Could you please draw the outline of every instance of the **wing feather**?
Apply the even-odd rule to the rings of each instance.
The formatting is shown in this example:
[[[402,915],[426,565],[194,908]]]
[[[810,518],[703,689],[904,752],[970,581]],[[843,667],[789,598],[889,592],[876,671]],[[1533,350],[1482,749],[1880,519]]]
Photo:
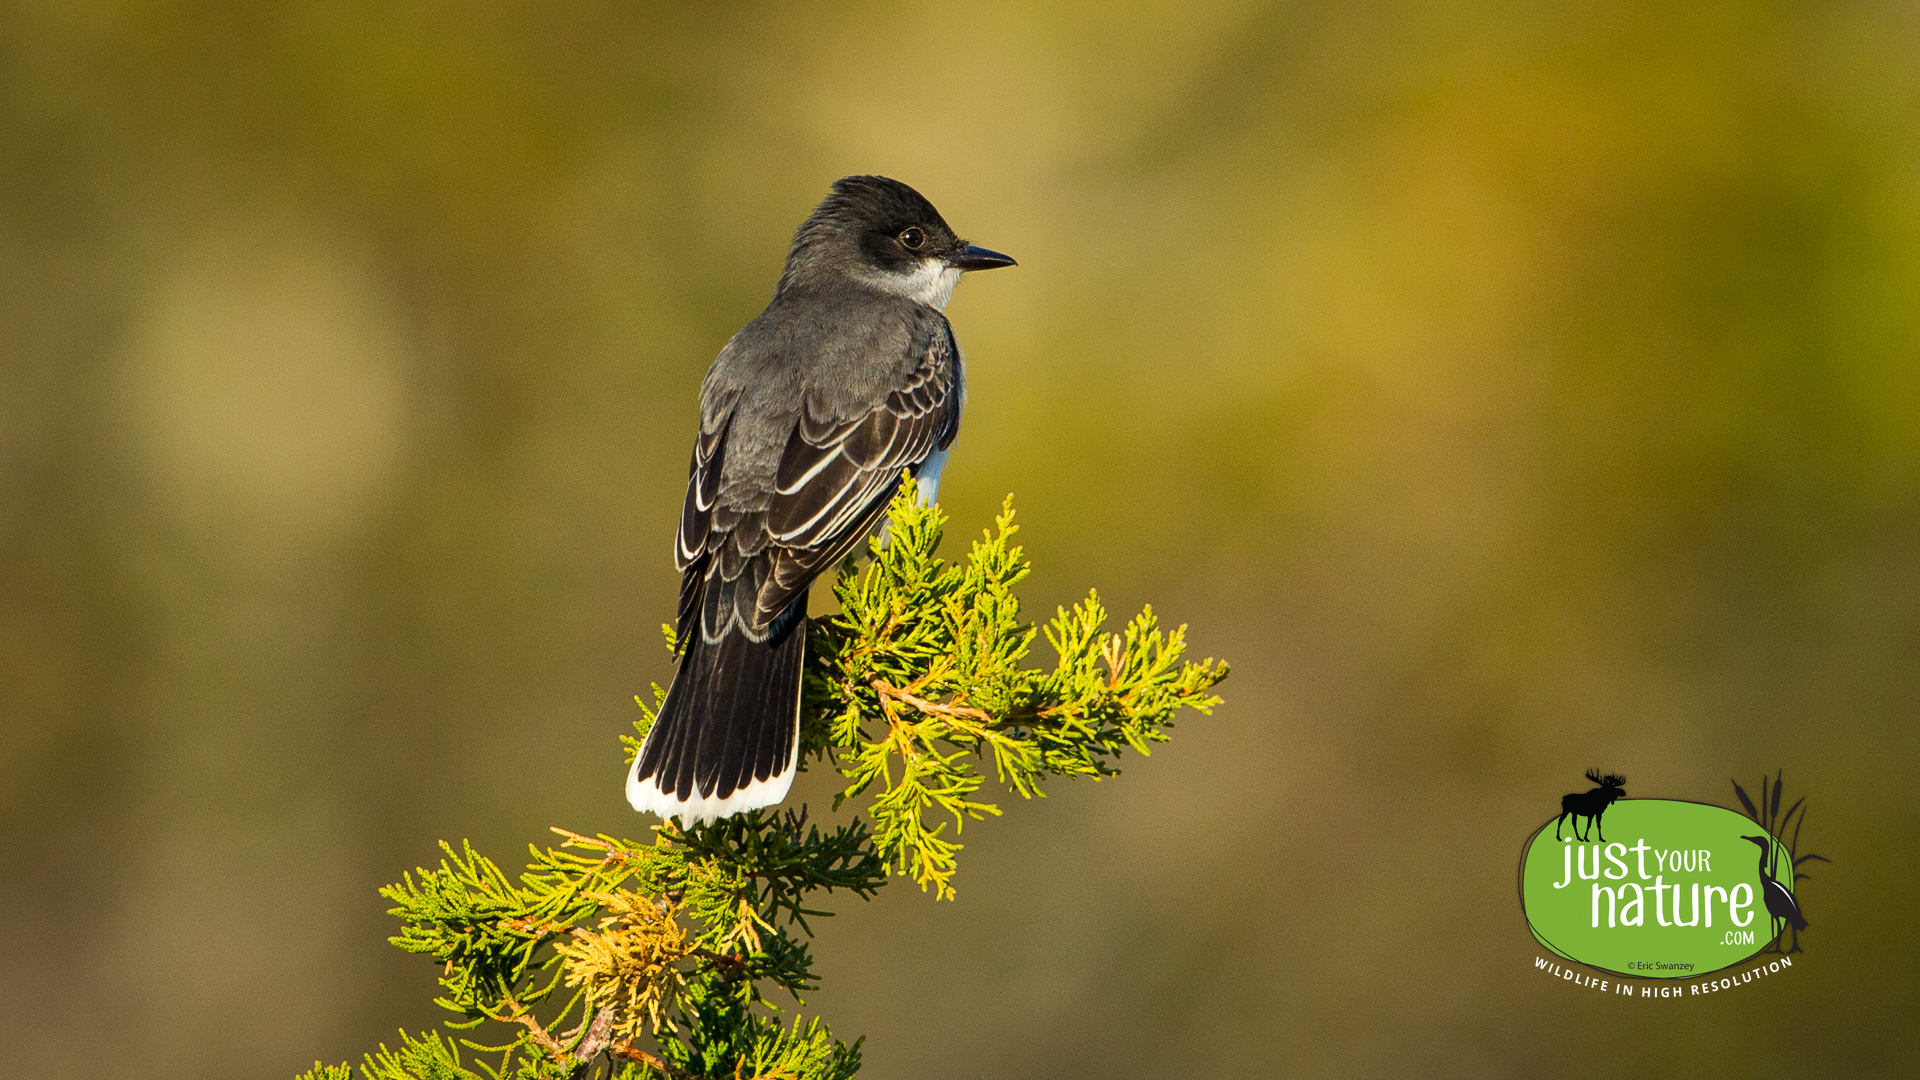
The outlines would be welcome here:
[[[790,432],[763,498],[736,504],[719,489],[733,402],[725,403],[726,414],[708,418],[696,447],[676,554],[682,570],[705,580],[692,594],[683,594],[682,624],[696,620],[710,641],[725,633],[736,620],[748,635],[760,638],[818,576],[872,534],[899,485],[902,470],[919,466],[930,454],[949,445],[958,427],[961,385],[958,354],[943,320],[905,380],[876,403],[848,415],[810,397],[800,402]]]
[[[713,510],[717,503],[721,476],[725,458],[726,437],[732,425],[734,399],[730,397],[720,403],[703,421],[690,463],[688,490],[677,535],[675,555],[677,568],[684,572],[701,560],[713,530]]]

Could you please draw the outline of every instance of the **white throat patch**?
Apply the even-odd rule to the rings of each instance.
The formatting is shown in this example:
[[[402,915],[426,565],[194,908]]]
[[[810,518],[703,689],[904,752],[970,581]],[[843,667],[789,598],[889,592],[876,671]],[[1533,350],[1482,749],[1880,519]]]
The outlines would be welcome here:
[[[911,271],[905,274],[887,273],[870,273],[864,276],[866,281],[884,290],[939,309],[943,309],[962,274],[962,270],[947,265],[939,259],[924,259]]]

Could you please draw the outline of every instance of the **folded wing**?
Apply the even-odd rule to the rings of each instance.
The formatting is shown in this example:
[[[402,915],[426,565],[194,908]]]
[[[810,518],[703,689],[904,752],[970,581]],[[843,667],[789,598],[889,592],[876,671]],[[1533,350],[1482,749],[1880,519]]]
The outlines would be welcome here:
[[[679,621],[682,638],[697,626],[707,641],[718,641],[732,626],[761,641],[775,620],[818,576],[871,534],[899,486],[901,470],[915,467],[950,444],[958,428],[960,384],[957,351],[943,324],[905,380],[877,402],[836,413],[832,406],[811,397],[801,403],[763,508],[728,507],[719,490],[733,403],[705,417],[695,450],[675,555],[685,575]]]

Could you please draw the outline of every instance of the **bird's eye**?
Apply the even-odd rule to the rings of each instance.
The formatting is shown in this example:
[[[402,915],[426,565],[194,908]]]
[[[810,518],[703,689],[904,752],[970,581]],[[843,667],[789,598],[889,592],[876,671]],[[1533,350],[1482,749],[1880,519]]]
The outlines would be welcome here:
[[[907,248],[911,250],[918,250],[924,242],[924,235],[921,229],[917,227],[909,227],[899,235],[900,242]]]

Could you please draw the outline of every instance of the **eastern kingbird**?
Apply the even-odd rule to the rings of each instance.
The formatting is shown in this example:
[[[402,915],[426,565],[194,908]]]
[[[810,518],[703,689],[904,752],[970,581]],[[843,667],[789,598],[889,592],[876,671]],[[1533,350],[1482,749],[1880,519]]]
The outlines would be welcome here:
[[[878,176],[845,177],[799,228],[768,308],[726,343],[702,382],[701,421],[674,555],[683,577],[677,624],[678,666],[666,700],[630,770],[626,793],[635,809],[700,822],[782,801],[795,773],[808,592],[811,582],[877,530],[906,468],[914,471],[923,498],[931,501],[959,423],[964,390],[961,354],[942,309],[963,272],[1015,265],[1015,259],[960,240],[926,199],[904,183]]]

